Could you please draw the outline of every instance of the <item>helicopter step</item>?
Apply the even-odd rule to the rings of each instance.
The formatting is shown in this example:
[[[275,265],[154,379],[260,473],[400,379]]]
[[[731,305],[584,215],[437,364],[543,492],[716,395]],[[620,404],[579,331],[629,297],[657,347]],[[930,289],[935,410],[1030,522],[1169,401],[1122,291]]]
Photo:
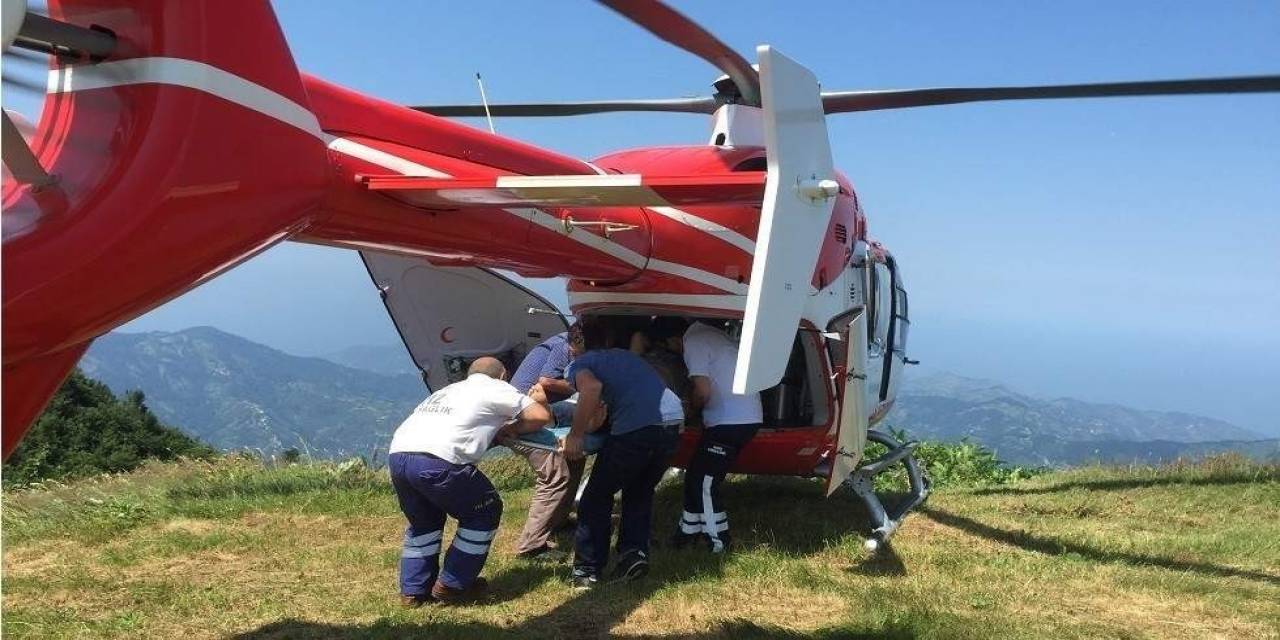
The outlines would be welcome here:
[[[914,441],[905,443],[900,442],[892,435],[875,430],[867,430],[867,439],[884,446],[889,450],[885,454],[858,467],[844,482],[865,504],[870,518],[871,532],[864,544],[868,551],[875,552],[886,544],[908,513],[923,503],[929,495],[930,481],[913,454],[919,443]],[[908,485],[908,493],[890,509],[886,508],[881,498],[875,491],[875,477],[898,466],[902,466]]]

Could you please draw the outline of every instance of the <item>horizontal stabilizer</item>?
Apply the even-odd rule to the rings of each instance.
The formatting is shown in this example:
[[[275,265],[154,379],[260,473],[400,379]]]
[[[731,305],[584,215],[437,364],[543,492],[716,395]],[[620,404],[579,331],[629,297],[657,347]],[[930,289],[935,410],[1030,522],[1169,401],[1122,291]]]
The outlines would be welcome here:
[[[762,201],[766,179],[765,172],[740,172],[736,173],[674,176],[654,176],[635,174],[599,175],[511,176],[469,179],[447,179],[392,175],[368,175],[360,178],[366,187],[415,206],[437,209],[453,209],[467,207],[671,207],[720,204],[758,204]]]

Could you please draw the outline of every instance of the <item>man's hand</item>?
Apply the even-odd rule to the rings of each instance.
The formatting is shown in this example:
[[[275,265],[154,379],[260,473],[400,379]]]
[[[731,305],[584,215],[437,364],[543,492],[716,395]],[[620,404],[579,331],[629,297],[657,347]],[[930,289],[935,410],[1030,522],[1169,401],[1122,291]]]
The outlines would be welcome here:
[[[571,432],[561,441],[561,450],[566,459],[572,461],[580,460],[585,457],[584,450],[584,437],[580,434],[575,434]]]
[[[535,384],[528,390],[527,395],[536,402],[544,405],[548,404],[548,399],[545,390],[541,384]]]

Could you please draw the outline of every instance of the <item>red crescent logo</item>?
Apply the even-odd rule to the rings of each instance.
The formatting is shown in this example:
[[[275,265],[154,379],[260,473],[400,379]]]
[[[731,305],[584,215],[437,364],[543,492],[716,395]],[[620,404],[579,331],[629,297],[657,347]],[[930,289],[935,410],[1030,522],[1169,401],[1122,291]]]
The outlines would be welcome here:
[[[440,333],[440,338],[441,342],[446,343],[450,343],[454,342],[454,338],[452,338],[450,334],[453,330],[455,328],[451,326],[443,329]]]

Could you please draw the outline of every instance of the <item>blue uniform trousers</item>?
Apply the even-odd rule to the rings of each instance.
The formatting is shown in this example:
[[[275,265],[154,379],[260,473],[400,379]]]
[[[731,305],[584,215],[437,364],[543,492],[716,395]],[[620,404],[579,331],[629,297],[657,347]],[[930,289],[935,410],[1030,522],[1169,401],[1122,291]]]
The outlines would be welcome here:
[[[457,589],[467,588],[481,572],[498,527],[502,511],[502,499],[487,477],[473,465],[451,463],[426,453],[393,453],[388,457],[391,478],[401,509],[409,523],[405,534],[400,563],[400,588],[403,595],[427,595],[437,578],[446,586]],[[443,571],[439,571],[439,557],[446,514],[458,520],[458,530],[445,558]]]
[[[740,453],[760,429],[761,424],[742,424],[738,425],[724,425],[704,428],[698,445],[688,464],[684,480],[684,509],[681,517],[680,531],[685,534],[705,533],[711,542],[713,550],[720,551],[724,546],[723,540],[728,538],[728,519],[720,497],[720,486]]]
[[[648,553],[651,534],[653,504],[655,488],[667,469],[677,443],[678,427],[654,425],[620,435],[608,435],[598,455],[586,486],[579,500],[574,566],[576,570],[596,574],[601,573],[607,563],[612,529],[611,514],[615,495],[621,490],[621,518],[617,549],[620,554],[635,550]]]

